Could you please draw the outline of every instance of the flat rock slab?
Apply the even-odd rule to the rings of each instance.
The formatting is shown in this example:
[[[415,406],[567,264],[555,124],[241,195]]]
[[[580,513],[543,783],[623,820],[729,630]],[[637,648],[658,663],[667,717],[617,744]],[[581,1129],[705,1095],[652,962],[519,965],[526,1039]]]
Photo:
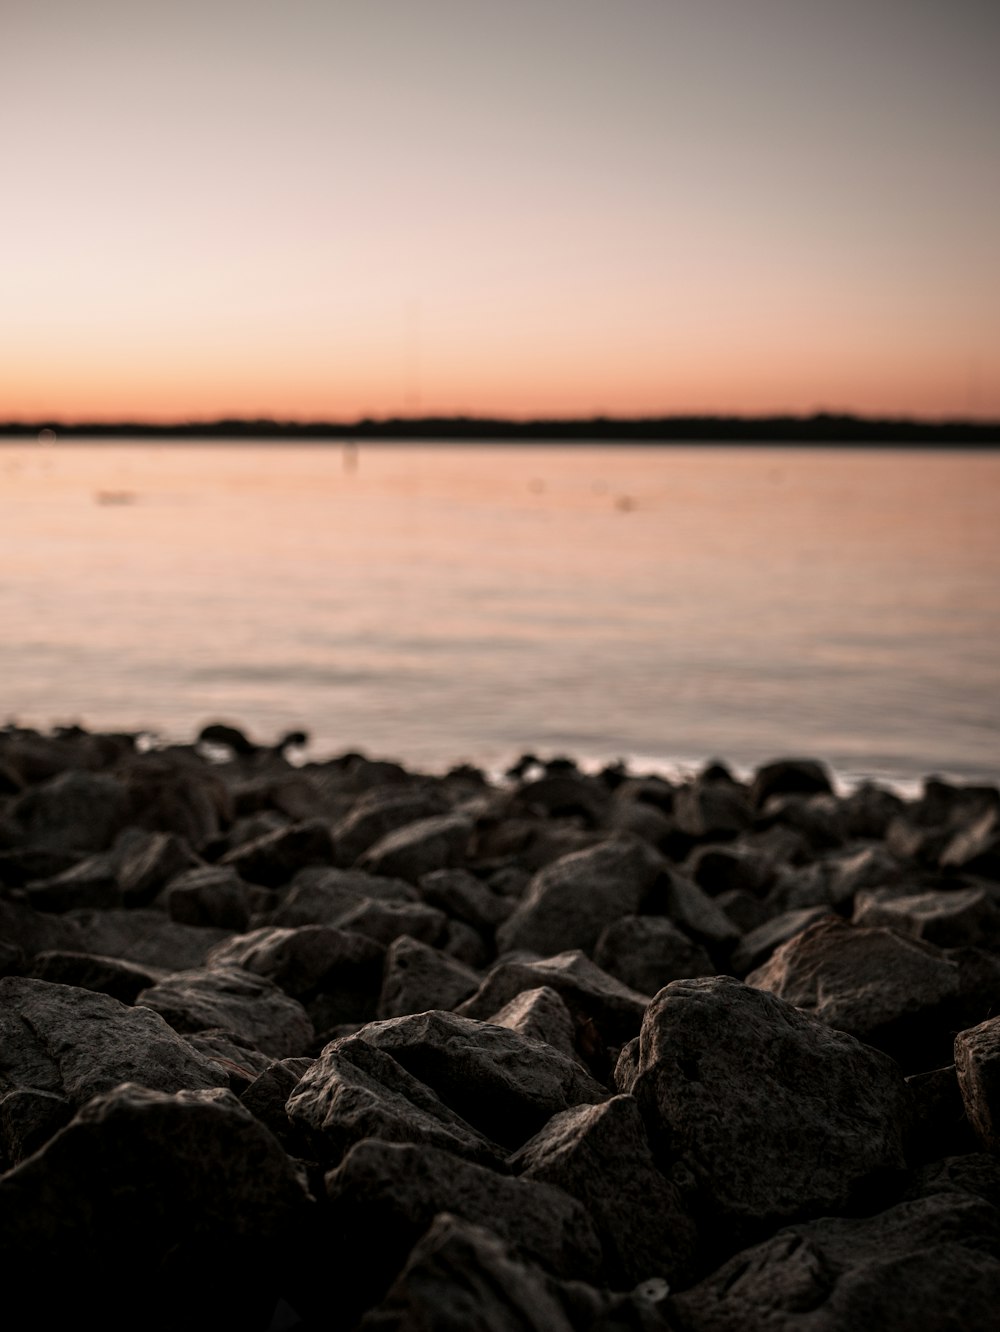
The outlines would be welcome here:
[[[705,1280],[669,1301],[669,1314],[691,1332],[856,1332],[860,1329],[956,1329],[983,1332],[996,1327],[996,1313],[1000,1299],[1000,1212],[988,1203],[961,1193],[947,1193],[900,1204],[875,1216],[856,1218],[826,1218],[788,1228],[753,1248],[736,1255]]]
[[[665,1277],[672,1286],[690,1279],[697,1238],[696,1228],[675,1185],[661,1174],[654,1163],[639,1108],[631,1096],[618,1095],[602,1105],[574,1107],[554,1116],[547,1125],[512,1157],[509,1165],[523,1177],[556,1186],[581,1201],[595,1221],[604,1251],[611,1285],[627,1289],[653,1277]]]
[[[774,996],[725,977],[673,982],[654,998],[644,1020],[635,1061],[621,1060],[619,1088],[635,1095],[659,1161],[681,1187],[702,1220],[737,1242],[781,1221],[852,1207],[873,1188],[905,1167],[903,1140],[909,1108],[908,1095],[900,1070],[890,1058],[808,1016]]]
[[[577,1063],[548,1045],[528,1039],[511,1030],[440,1010],[367,1024],[357,1036],[386,1054],[437,1092],[443,1101],[487,1137],[512,1149],[534,1134],[554,1113],[580,1103],[594,1104],[606,1100],[610,1094]]]
[[[176,973],[139,994],[136,1003],[158,1013],[178,1032],[191,1033],[217,1027],[232,1031],[278,1059],[306,1053],[313,1039],[313,1027],[303,1007],[270,981],[238,967],[221,965]]]

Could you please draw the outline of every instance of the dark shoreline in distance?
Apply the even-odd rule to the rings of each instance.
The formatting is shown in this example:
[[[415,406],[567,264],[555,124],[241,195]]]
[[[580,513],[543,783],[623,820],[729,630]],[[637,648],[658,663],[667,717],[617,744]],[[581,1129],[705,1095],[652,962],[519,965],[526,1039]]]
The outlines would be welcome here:
[[[960,420],[938,421],[819,413],[809,416],[720,416],[698,415],[631,418],[548,418],[525,420],[468,416],[367,418],[352,422],[305,422],[264,419],[223,419],[218,421],[159,424],[132,422],[66,424],[56,420],[0,423],[0,439],[31,438],[50,430],[59,438],[206,440],[378,441],[431,440],[438,442],[591,442],[649,444],[676,443],[729,443],[812,444],[862,447],[872,445],[928,446],[955,445],[968,448],[1000,448],[1000,422]]]

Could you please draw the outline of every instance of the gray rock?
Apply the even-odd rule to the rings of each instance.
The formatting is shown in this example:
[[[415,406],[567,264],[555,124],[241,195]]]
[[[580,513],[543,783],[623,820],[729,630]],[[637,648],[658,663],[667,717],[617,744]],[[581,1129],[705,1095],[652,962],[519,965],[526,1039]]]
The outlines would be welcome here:
[[[524,898],[495,933],[499,950],[527,949],[544,955],[571,948],[591,953],[603,929],[622,916],[638,913],[660,870],[660,860],[641,842],[616,839],[567,855],[541,870],[533,879]]]
[[[856,927],[828,915],[778,948],[766,964],[747,975],[748,984],[776,995],[822,1021],[893,1055],[910,1073],[947,1064],[951,1054],[952,1024],[959,1003],[961,979],[958,963],[931,946],[881,927]]]
[[[117,862],[117,876],[123,904],[127,906],[143,906],[149,904],[165,885],[199,863],[186,841],[174,832],[154,832],[128,827],[117,840],[113,853]]]
[[[547,985],[534,989],[522,991],[496,1012],[485,1019],[492,1025],[506,1027],[528,1039],[545,1042],[571,1058],[578,1058],[575,1042],[576,1024],[568,1008],[558,992]]]
[[[1000,879],[1000,810],[995,806],[986,810],[969,826],[956,833],[943,849],[940,859],[941,865],[995,881]]]
[[[674,817],[678,827],[692,838],[722,840],[737,836],[751,826],[753,815],[747,791],[738,785],[728,781],[707,781],[700,778],[676,790],[674,798]]]
[[[631,1038],[639,1027],[650,997],[632,990],[601,969],[579,950],[569,950],[548,958],[525,960],[517,958],[502,959],[489,971],[478,991],[457,1008],[460,1015],[485,1020],[523,991],[546,986],[560,994],[578,1024],[593,1024],[608,1044],[618,1044]]]
[[[367,936],[327,926],[311,925],[292,928],[266,927],[229,938],[214,946],[206,958],[209,966],[236,966],[268,979],[292,997],[304,1003],[320,992],[346,992],[354,996],[372,994],[381,982],[384,949]]]
[[[305,1058],[294,1057],[279,1061],[269,1060],[266,1067],[238,1094],[243,1105],[271,1131],[292,1155],[299,1155],[299,1145],[285,1106],[299,1082],[312,1066],[313,1060]]]
[[[247,929],[251,918],[250,891],[247,884],[232,867],[213,866],[188,870],[172,880],[166,889],[165,904],[171,919],[185,925],[202,927],[206,926],[242,932]]]
[[[478,931],[492,935],[496,927],[512,913],[513,905],[509,899],[494,891],[469,871],[461,869],[435,871],[422,877],[419,884],[421,895],[424,901],[443,910],[451,917],[469,924]]]
[[[234,1032],[219,1028],[209,1028],[204,1030],[186,1034],[183,1038],[192,1048],[218,1066],[224,1075],[228,1088],[240,1096],[258,1076],[275,1062],[272,1056],[264,1053],[249,1039]]]
[[[988,1150],[1000,1151],[1000,1018],[992,1018],[968,1030],[960,1032],[955,1039],[955,1064],[959,1086],[969,1122],[979,1139]]]
[[[63,912],[78,908],[109,908],[121,905],[122,897],[119,887],[116,857],[109,851],[84,858],[69,868],[54,876],[29,882],[24,889],[24,899],[28,905],[42,911]]]
[[[0,1241],[5,1257],[6,1297],[47,1326],[121,1328],[135,1326],[139,1301],[156,1293],[139,1321],[158,1332],[181,1327],[260,1326],[260,1312],[274,1302],[286,1266],[285,1255],[312,1209],[302,1179],[274,1137],[227,1091],[185,1091],[172,1095],[128,1084],[93,1098],[44,1148],[0,1179]],[[50,1279],[39,1282],[39,1270],[48,1271]]]
[[[726,955],[740,939],[740,932],[715,901],[691,880],[680,874],[670,871],[660,876],[653,904],[657,913],[667,917],[688,935],[714,953]]]
[[[110,997],[83,989],[28,978],[8,977],[0,980],[0,1093],[27,1088],[64,1097],[74,1107],[126,1080],[165,1092],[223,1086],[218,1069],[196,1053],[156,1014],[144,1008],[131,1008]]]
[[[488,1229],[441,1212],[412,1251],[408,1261],[382,1304],[367,1314],[359,1325],[360,1332],[414,1332],[420,1328],[439,1332],[567,1332],[583,1328],[597,1328],[599,1316],[620,1301],[581,1282],[561,1282],[527,1260]]]
[[[313,864],[328,865],[332,863],[333,843],[329,826],[323,819],[314,819],[279,828],[256,839],[236,847],[222,857],[219,865],[232,867],[248,882],[274,887],[287,883],[300,869]]]
[[[377,1018],[385,1018],[424,1012],[431,1009],[452,1009],[477,990],[482,978],[476,971],[433,947],[404,935],[393,941],[386,952],[383,980],[376,1011]]]
[[[353,1283],[345,1282],[352,1309],[339,1308],[347,1323],[382,1298],[414,1246],[439,1212],[448,1212],[465,1221],[484,1226],[555,1276],[592,1278],[601,1271],[601,1248],[586,1208],[560,1189],[528,1179],[514,1179],[435,1148],[368,1139],[355,1145],[337,1168],[326,1175],[328,1214],[344,1269],[353,1274]]]
[[[859,1329],[975,1329],[982,1332],[995,1327],[1000,1288],[1000,1213],[986,1202],[958,1194],[944,1194],[900,1204],[876,1215],[857,1218],[830,1217],[789,1227],[753,1248],[736,1255],[699,1284],[669,1300],[669,1317],[691,1332],[853,1332]]]
[[[334,827],[335,863],[345,869],[355,864],[363,853],[384,837],[419,820],[435,817],[447,812],[447,803],[439,790],[433,787],[414,787],[409,789],[391,786],[376,788],[365,793],[354,802],[349,813]]]
[[[982,888],[957,887],[948,890],[901,894],[893,890],[869,890],[858,895],[853,916],[854,923],[863,926],[885,926],[944,948],[983,945],[989,947],[1000,941],[1000,908]]]
[[[473,829],[472,820],[460,815],[440,815],[411,822],[382,837],[358,858],[359,867],[383,876],[398,877],[415,884],[425,875],[434,871],[463,866]]]
[[[276,1059],[305,1054],[314,1036],[312,1024],[301,1004],[287,995],[275,984],[240,967],[221,965],[177,972],[141,993],[135,1002],[161,1015],[179,1033],[192,1033],[218,1027],[236,1034]]]
[[[357,932],[374,940],[386,948],[403,934],[425,943],[435,945],[446,941],[449,921],[444,912],[421,902],[386,901],[370,898],[362,900],[346,910],[334,921],[340,929]]]
[[[607,927],[600,936],[594,954],[596,964],[632,989],[651,996],[672,980],[715,974],[716,969],[704,949],[664,917],[652,916],[625,916]]]
[[[689,1282],[698,1234],[676,1186],[661,1175],[653,1161],[640,1112],[632,1096],[619,1095],[598,1106],[576,1106],[554,1116],[543,1129],[512,1157],[509,1165],[523,1177],[553,1185],[580,1200],[594,1219],[605,1255],[611,1284],[620,1289],[657,1276],[665,1277],[672,1286]]]
[[[828,910],[822,905],[784,912],[772,918],[747,934],[733,952],[732,965],[734,975],[743,976],[765,962],[781,944],[796,936],[815,922],[829,916]]]
[[[277,906],[269,917],[268,923],[285,926],[313,924],[335,925],[351,909],[369,900],[417,903],[418,894],[414,886],[401,880],[372,875],[360,870],[321,869],[312,867],[299,872]]]
[[[31,787],[13,800],[7,810],[4,822],[9,828],[12,841],[25,842],[37,847],[85,853],[102,851],[109,846],[128,818],[129,804],[125,789],[117,778],[105,773],[82,771],[66,771],[39,786]]]
[[[75,920],[38,911],[26,904],[12,901],[0,896],[0,937],[26,959],[47,951],[84,951],[84,934]]]
[[[164,973],[158,969],[140,966],[122,959],[68,951],[48,951],[36,955],[30,965],[29,974],[40,980],[57,984],[73,986],[108,995],[127,1005],[133,1005],[139,993],[163,977]]]
[[[231,932],[223,929],[191,926],[173,921],[162,912],[152,908],[74,911],[68,917],[80,930],[75,950],[124,959],[141,966],[149,966],[169,971],[200,966],[210,949]]]
[[[317,1159],[335,1163],[355,1143],[371,1137],[390,1142],[413,1142],[437,1147],[471,1160],[495,1166],[501,1162],[504,1152],[447,1105],[429,1086],[409,1072],[392,1057],[357,1034],[331,1041],[296,1086],[285,1105],[292,1125],[303,1135]]]
[[[580,1103],[596,1104],[608,1098],[608,1092],[574,1060],[567,1058],[551,1046],[525,1038],[514,1031],[450,1013],[433,1011],[369,1024],[359,1032],[358,1037],[391,1057],[433,1089],[454,1111],[490,1139],[513,1150],[535,1133],[554,1113]]]
[[[724,976],[673,982],[654,998],[644,1020],[638,1049],[627,1063],[622,1057],[620,1090],[633,1093],[640,1106],[658,1159],[690,1198],[700,1217],[717,1235],[736,1241],[757,1236],[783,1219],[808,1217],[853,1206],[880,1180],[905,1166],[903,1141],[909,1105],[900,1069],[886,1056],[808,1016],[778,998]]]
[[[191,751],[175,751],[164,753],[150,753],[132,759],[123,775],[131,811],[129,822],[150,830],[175,833],[196,850],[220,834],[223,827],[231,821],[232,809],[229,793],[221,778]]]
[[[736,890],[759,896],[764,893],[773,879],[775,866],[773,858],[760,850],[733,844],[729,845],[706,845],[696,849],[685,866],[685,872],[704,891],[714,897],[721,893]]]

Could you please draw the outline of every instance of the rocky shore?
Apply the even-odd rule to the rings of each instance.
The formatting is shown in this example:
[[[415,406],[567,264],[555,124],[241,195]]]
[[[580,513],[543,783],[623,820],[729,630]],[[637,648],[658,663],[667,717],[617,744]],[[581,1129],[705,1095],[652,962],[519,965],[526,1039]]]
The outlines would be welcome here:
[[[1000,792],[929,778],[917,800],[872,786],[839,795],[821,762],[788,758],[764,766],[746,783],[716,762],[683,783],[614,766],[590,776],[566,759],[525,759],[500,783],[467,766],[433,777],[355,754],[298,766],[227,725],[213,725],[192,745],[142,751],[133,736],[7,728],[0,732],[0,1226],[5,1306],[37,1326],[525,1332],[793,1332],[996,1328],[1000,1284]]]

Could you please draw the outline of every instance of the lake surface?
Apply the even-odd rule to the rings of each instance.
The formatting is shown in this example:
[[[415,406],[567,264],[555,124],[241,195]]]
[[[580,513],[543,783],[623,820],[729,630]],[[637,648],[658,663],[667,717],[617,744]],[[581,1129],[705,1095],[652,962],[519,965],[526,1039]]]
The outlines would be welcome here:
[[[936,771],[970,779],[1000,777],[1000,454],[917,450],[722,447],[363,445],[353,454],[339,445],[6,442],[0,449],[0,719],[45,727],[75,720],[94,728],[145,729],[187,740],[209,719],[234,719],[263,741],[295,727],[309,730],[316,758],[351,749],[435,769],[465,759],[496,768],[525,751],[682,768],[719,755],[741,768],[791,751],[827,758],[845,775],[874,774],[905,781]]]

